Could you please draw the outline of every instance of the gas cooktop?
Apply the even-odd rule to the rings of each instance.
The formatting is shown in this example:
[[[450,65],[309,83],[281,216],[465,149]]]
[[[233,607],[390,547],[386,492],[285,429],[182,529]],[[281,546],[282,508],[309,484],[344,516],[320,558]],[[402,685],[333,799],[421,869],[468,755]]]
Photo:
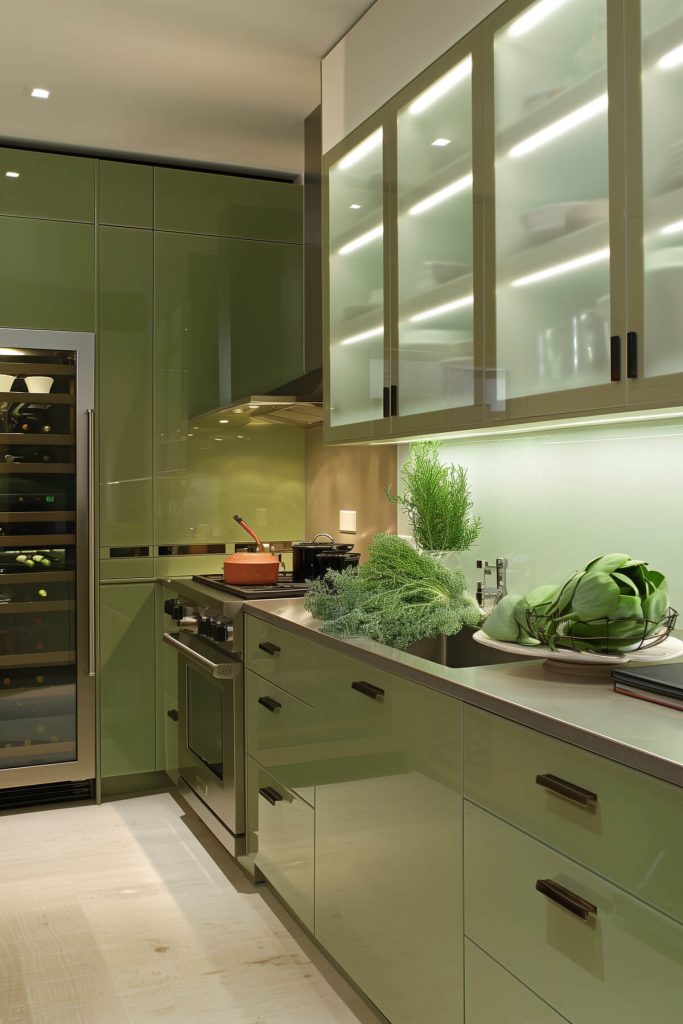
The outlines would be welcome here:
[[[223,592],[248,600],[255,600],[304,596],[307,592],[309,585],[305,582],[293,582],[290,573],[283,573],[276,584],[266,584],[242,585],[225,583],[222,574],[194,575],[193,580]]]

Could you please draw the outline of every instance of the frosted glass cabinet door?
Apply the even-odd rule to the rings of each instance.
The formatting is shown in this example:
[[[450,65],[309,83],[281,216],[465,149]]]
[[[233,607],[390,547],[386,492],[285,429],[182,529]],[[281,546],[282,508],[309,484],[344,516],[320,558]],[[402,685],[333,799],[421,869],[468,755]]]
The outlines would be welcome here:
[[[329,349],[328,376],[329,424],[331,428],[347,428],[364,423],[366,428],[356,427],[359,436],[369,433],[368,423],[384,420],[385,354],[384,218],[384,168],[383,151],[384,131],[381,126],[364,135],[354,133],[345,152],[328,169],[328,307]],[[354,431],[336,431],[339,436],[345,432],[354,437]]]
[[[536,4],[508,3],[499,17],[493,45],[495,160],[496,354],[497,388],[492,412],[512,419],[603,408],[624,403],[626,394],[623,382],[609,383],[620,374],[611,359],[611,336],[621,354],[624,293],[624,200],[623,159],[615,143],[623,121],[617,67],[607,69],[608,33],[618,32],[619,7],[604,0],[539,0]],[[608,88],[614,121],[608,134]],[[609,146],[614,146],[615,159],[610,167]]]
[[[642,0],[641,11],[642,40],[643,196],[644,284],[642,317],[637,309],[629,325],[641,342],[636,377],[631,385],[634,395],[654,402],[681,401],[683,362],[683,122],[683,7],[680,0]]]
[[[397,114],[398,412],[400,418],[475,405],[474,366],[473,203],[472,148],[472,54],[463,51],[438,64],[423,77]]]

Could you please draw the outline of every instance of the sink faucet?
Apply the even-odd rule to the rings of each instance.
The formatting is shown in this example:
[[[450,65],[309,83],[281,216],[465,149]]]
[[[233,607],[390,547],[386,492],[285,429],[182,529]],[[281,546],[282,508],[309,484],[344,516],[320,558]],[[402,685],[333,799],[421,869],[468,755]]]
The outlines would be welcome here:
[[[477,560],[476,564],[477,568],[483,570],[484,580],[477,583],[476,592],[477,601],[483,612],[490,611],[507,593],[507,576],[508,558],[496,558],[495,564],[496,580],[495,588],[487,585],[487,577],[492,575],[494,566],[486,560]]]

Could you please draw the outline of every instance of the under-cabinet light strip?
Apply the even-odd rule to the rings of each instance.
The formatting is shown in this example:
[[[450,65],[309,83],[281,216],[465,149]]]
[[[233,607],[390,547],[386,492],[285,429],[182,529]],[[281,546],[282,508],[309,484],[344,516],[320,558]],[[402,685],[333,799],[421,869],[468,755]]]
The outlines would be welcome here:
[[[473,182],[473,177],[471,173],[464,176],[425,198],[410,208],[407,212],[411,215],[418,215],[435,206],[449,198],[471,187]]]
[[[510,36],[515,37],[519,37],[524,35],[531,30],[566,3],[566,0],[541,0],[511,24],[508,31]]]
[[[472,59],[470,55],[445,74],[415,99],[408,108],[411,114],[416,115],[421,113],[461,82],[470,77],[472,72]]]
[[[605,248],[562,263],[552,265],[534,273],[511,281],[511,287],[522,287],[565,274],[609,259],[611,249]]]
[[[411,322],[419,322],[428,319],[472,305],[475,297],[471,294],[455,301],[424,310],[414,315],[410,318]]]
[[[608,109],[608,95],[604,93],[595,99],[571,112],[571,113],[547,126],[516,145],[508,152],[511,157],[520,157],[535,150],[585,123]]]
[[[657,66],[663,70],[668,70],[680,66],[683,62],[683,45],[681,45],[667,53],[659,60]]]
[[[383,234],[383,225],[381,224],[374,228],[355,238],[341,247],[337,252],[342,255],[352,252],[379,237]]]
[[[340,160],[338,165],[339,169],[346,169],[354,165],[369,153],[381,145],[383,136],[381,127],[373,133],[351,150]]]
[[[338,345],[347,345],[377,337],[384,333],[384,326],[380,326],[343,339],[339,341]]]
[[[679,220],[679,221],[671,223],[667,225],[660,230],[660,234],[665,236],[678,234],[683,232],[683,220]]]

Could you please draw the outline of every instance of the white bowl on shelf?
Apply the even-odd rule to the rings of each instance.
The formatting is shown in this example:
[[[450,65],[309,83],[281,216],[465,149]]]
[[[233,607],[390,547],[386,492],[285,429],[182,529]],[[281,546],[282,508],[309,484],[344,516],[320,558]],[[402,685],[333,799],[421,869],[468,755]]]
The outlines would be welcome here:
[[[13,384],[16,379],[16,375],[0,374],[0,391],[5,392],[10,392]]]
[[[32,393],[49,393],[54,382],[54,378],[47,376],[28,376],[24,378],[29,392]]]
[[[531,209],[522,214],[520,219],[530,242],[537,244],[548,241],[607,219],[609,215],[609,200],[605,198],[557,203]]]

